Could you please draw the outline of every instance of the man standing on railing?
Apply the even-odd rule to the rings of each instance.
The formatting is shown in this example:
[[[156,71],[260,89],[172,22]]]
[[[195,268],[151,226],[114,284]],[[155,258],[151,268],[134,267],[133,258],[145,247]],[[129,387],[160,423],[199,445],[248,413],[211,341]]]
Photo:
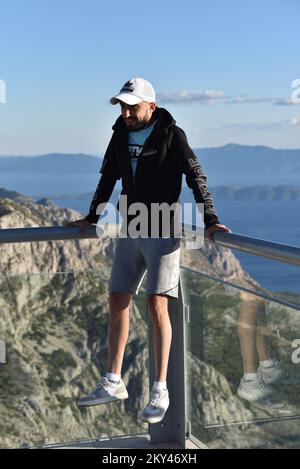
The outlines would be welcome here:
[[[129,205],[137,202],[144,204],[148,208],[153,203],[177,203],[180,194],[182,174],[185,174],[188,186],[193,190],[195,201],[204,205],[204,221],[209,239],[213,241],[212,233],[216,231],[230,232],[229,228],[219,223],[212,199],[206,185],[206,177],[195,155],[188,144],[184,131],[178,127],[170,113],[165,109],[156,106],[156,98],[153,86],[144,78],[133,78],[124,84],[119,93],[110,100],[111,104],[120,104],[121,114],[113,127],[114,132],[104,157],[102,166],[100,171],[102,175],[91,203],[89,213],[85,218],[69,223],[80,227],[82,232],[98,221],[100,215],[96,208],[101,204],[102,210],[109,200],[117,180],[122,179],[122,195],[126,195]],[[167,372],[172,333],[168,310],[168,297],[178,297],[178,290],[180,263],[180,239],[171,236],[165,238],[159,230],[159,237],[130,236],[125,226],[126,236],[118,239],[109,285],[109,303],[110,309],[109,332],[109,355],[107,372],[95,390],[80,399],[78,404],[82,406],[90,406],[127,398],[128,394],[121,377],[121,371],[124,353],[129,331],[129,308],[132,297],[137,291],[147,270],[147,301],[153,327],[153,344],[156,373],[156,379],[151,390],[150,399],[142,414],[142,419],[149,423],[156,423],[162,420],[169,405],[169,397],[167,387]]]

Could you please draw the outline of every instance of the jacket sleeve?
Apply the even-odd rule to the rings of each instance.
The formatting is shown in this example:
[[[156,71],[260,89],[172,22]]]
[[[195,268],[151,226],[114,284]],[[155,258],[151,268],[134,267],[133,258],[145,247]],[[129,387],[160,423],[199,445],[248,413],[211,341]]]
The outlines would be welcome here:
[[[96,211],[99,204],[106,203],[108,202],[115,186],[117,179],[120,179],[120,177],[117,166],[113,149],[113,137],[112,137],[109,144],[103,159],[102,165],[100,169],[101,176],[97,187],[90,205],[89,212],[85,219],[92,223],[97,223],[101,213],[96,214]]]
[[[176,126],[175,135],[176,151],[181,171],[185,174],[188,187],[192,189],[196,203],[200,203],[204,204],[204,223],[206,228],[218,223],[220,223],[218,217],[211,194],[207,189],[205,173],[192,149],[190,147],[188,143],[187,138],[183,130]]]

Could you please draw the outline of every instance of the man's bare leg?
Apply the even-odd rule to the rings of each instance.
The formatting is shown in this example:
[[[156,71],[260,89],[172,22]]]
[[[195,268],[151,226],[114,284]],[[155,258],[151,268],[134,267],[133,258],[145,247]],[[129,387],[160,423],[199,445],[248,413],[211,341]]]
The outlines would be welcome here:
[[[255,373],[257,370],[257,366],[256,351],[260,361],[271,359],[266,338],[266,333],[267,329],[265,323],[264,312],[265,306],[263,300],[246,292],[242,292],[241,295],[242,300],[241,307],[241,311],[239,321],[239,333],[240,343],[244,366],[244,373]]]
[[[122,363],[129,332],[129,308],[132,295],[128,293],[120,293],[112,292],[109,296],[109,305],[110,309],[108,347],[108,363],[107,374],[121,375]],[[109,385],[105,376],[105,380],[101,380],[96,389],[79,399],[78,406],[92,406],[102,404],[116,400],[128,399],[128,393],[122,380],[116,380],[119,382],[115,382],[114,378]],[[106,386],[109,386],[110,392],[107,391]]]
[[[166,381],[170,349],[172,337],[172,330],[168,310],[168,298],[164,295],[148,295],[147,297],[149,314],[151,319],[153,330],[153,347],[155,363],[156,375],[155,381]]]
[[[238,329],[239,335],[241,352],[242,356],[244,369],[244,373],[256,373],[257,369],[256,343],[257,327],[257,303],[254,296],[249,294],[246,292],[241,292],[241,307],[238,325]]]
[[[126,293],[111,292],[109,296],[109,302],[110,312],[109,325],[108,348],[108,366],[107,371],[110,373],[121,374],[123,359],[129,333],[129,308],[132,297],[132,294]]]
[[[267,339],[270,332],[267,326],[267,322],[265,310],[265,304],[264,300],[261,300],[260,304],[258,317],[257,322],[257,331],[256,346],[258,355],[260,362],[270,360],[271,358],[270,352]]]

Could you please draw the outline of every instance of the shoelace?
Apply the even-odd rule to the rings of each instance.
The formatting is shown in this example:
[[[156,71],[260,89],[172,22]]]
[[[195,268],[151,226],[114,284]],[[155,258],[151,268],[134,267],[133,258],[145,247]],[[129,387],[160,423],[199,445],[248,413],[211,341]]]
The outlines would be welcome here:
[[[269,399],[274,402],[279,400],[282,399],[282,395],[276,390],[274,389],[270,386],[265,383],[264,382],[263,380],[259,380],[257,383],[257,387],[261,389],[266,392],[266,398]]]
[[[267,372],[268,372],[268,369],[271,373],[274,370],[280,373],[277,375],[286,379],[290,379],[290,373],[286,370],[282,368],[281,368],[280,364],[276,359],[275,364],[268,368],[264,368],[264,371]]]
[[[265,391],[268,391],[270,393],[273,391],[269,386],[265,384],[263,380],[258,380],[256,383],[257,387]]]
[[[157,406],[162,395],[163,394],[158,392],[152,391],[150,393],[150,399],[148,405],[148,406],[157,407]]]
[[[271,394],[275,391],[269,386],[261,379],[254,381],[256,387],[262,390],[268,394]],[[248,382],[246,381],[245,381],[246,383]]]
[[[102,377],[96,388],[97,390],[101,388],[105,388],[105,386],[109,386],[109,384],[120,384],[117,382],[108,380],[106,377]]]
[[[96,387],[96,390],[98,390],[102,388],[106,388],[104,387],[109,384],[107,379],[106,377],[102,377],[100,381]]]

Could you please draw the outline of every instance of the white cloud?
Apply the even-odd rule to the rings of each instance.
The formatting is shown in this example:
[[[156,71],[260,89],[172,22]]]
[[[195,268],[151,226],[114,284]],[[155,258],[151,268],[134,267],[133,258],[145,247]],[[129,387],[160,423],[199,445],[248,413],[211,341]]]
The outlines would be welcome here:
[[[212,104],[217,100],[221,100],[225,98],[225,93],[222,91],[211,90],[201,91],[189,91],[184,90],[173,93],[165,94],[159,94],[158,96],[159,100],[163,103],[175,104],[184,103],[189,103],[196,102],[203,105]]]
[[[287,106],[296,104],[297,103],[293,102],[291,98],[277,97],[273,98],[263,97],[249,97],[246,95],[238,95],[238,96],[226,101],[225,100],[225,104],[247,104],[251,103],[255,104],[260,103],[270,103],[274,105],[283,106]]]
[[[284,127],[292,127],[299,126],[300,124],[300,119],[295,117],[287,120],[283,121],[280,122],[280,125]]]
[[[271,98],[261,97],[256,98],[254,97],[249,97],[245,95],[238,95],[238,96],[226,101],[225,100],[225,104],[239,104],[258,103],[271,102],[272,100]]]
[[[296,127],[300,126],[300,119],[295,117],[288,119],[275,122],[255,123],[236,123],[228,124],[221,126],[213,126],[204,129],[210,131],[217,131],[215,130],[222,131],[226,130],[245,131],[254,131],[269,130],[273,130],[283,128],[287,128]]]
[[[278,97],[274,98],[273,99],[273,104],[276,105],[281,106],[285,106],[294,105],[298,103],[293,102],[291,98],[287,98]]]
[[[216,90],[196,91],[181,90],[173,93],[163,93],[158,95],[160,102],[168,104],[179,104],[196,103],[204,105],[211,105],[217,102],[222,102],[225,104],[255,104],[268,103],[279,106],[287,106],[296,104],[298,103],[293,102],[291,98],[279,97],[252,97],[245,94],[240,94],[236,96],[231,96],[225,95],[225,92]]]

